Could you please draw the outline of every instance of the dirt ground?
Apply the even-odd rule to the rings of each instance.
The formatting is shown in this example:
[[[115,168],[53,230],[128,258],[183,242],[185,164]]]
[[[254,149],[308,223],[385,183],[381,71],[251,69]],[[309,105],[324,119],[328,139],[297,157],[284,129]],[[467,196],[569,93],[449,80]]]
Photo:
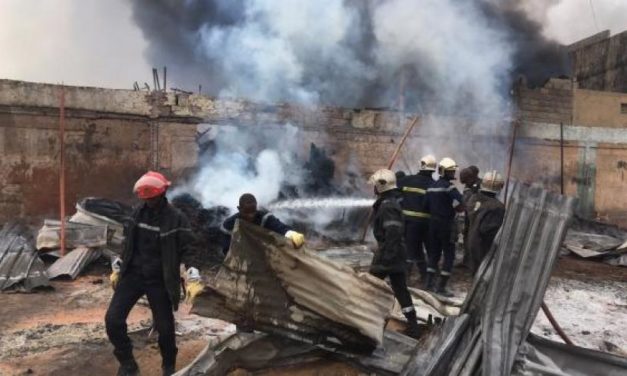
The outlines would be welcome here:
[[[104,330],[103,318],[112,293],[108,280],[108,267],[102,263],[91,267],[75,281],[52,281],[53,290],[26,294],[0,294],[0,376],[26,375],[115,375],[117,366]],[[545,300],[562,326],[575,343],[582,346],[622,354],[627,348],[627,284],[627,268],[611,266],[605,264],[568,257],[561,257],[555,270]],[[178,368],[192,361],[204,347],[211,336],[226,336],[234,331],[234,325],[187,314],[190,307],[183,305],[177,314],[177,344],[179,348]],[[160,371],[160,357],[155,336],[148,338],[151,314],[146,305],[140,303],[134,308],[129,319],[129,326],[135,346],[135,354],[144,375],[158,375]],[[346,365],[329,361],[300,367],[256,373],[271,376],[294,375],[310,376],[317,375],[360,375],[358,371]],[[472,281],[467,269],[457,268],[450,287],[461,300]],[[536,333],[560,341],[546,319],[540,312],[532,330]],[[418,287],[417,275],[412,275],[408,284]],[[232,375],[248,375],[245,370],[236,370]]]

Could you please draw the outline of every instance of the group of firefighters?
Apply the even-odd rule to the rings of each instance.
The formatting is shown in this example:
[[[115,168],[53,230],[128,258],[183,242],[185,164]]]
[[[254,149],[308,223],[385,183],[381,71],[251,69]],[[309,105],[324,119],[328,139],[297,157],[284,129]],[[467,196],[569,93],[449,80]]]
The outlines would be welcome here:
[[[389,170],[377,170],[368,181],[373,185],[377,199],[373,206],[373,231],[377,246],[370,270],[371,274],[382,279],[388,277],[395,295],[408,322],[407,335],[418,337],[420,332],[414,307],[407,285],[407,277],[414,265],[418,268],[425,288],[444,296],[452,296],[446,288],[452,272],[457,234],[455,218],[457,213],[465,211],[464,242],[466,258],[474,272],[491,245],[504,217],[504,206],[496,197],[503,186],[503,178],[495,171],[489,172],[480,180],[478,168],[472,166],[461,171],[460,179],[464,186],[463,196],[453,184],[458,167],[451,158],[443,158],[438,165],[433,155],[421,158],[419,173],[397,179],[397,174]],[[136,182],[133,190],[142,203],[133,213],[125,230],[126,240],[121,259],[113,260],[111,279],[114,293],[105,317],[107,335],[114,347],[114,354],[119,363],[118,376],[139,375],[139,368],[134,358],[126,322],[132,308],[142,296],[146,295],[153,317],[153,325],[158,333],[158,342],[162,358],[162,375],[167,376],[174,374],[177,352],[173,311],[177,311],[180,300],[181,276],[184,281],[186,299],[191,302],[203,289],[200,273],[187,249],[194,236],[186,217],[167,201],[166,192],[171,183],[160,173],[149,171]],[[226,254],[230,245],[231,234],[238,219],[250,222],[285,236],[298,249],[305,243],[305,236],[285,224],[269,212],[259,209],[255,197],[248,193],[240,196],[237,213],[225,220],[221,227],[223,249]],[[433,180],[437,168],[439,179]],[[443,255],[442,268],[439,264]]]

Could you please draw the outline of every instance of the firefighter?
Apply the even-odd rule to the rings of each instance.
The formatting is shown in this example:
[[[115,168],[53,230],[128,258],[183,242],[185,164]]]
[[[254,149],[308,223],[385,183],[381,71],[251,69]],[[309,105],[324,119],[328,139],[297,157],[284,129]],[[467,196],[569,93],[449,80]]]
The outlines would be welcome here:
[[[429,219],[430,215],[426,213],[424,208],[427,189],[434,183],[432,176],[436,168],[437,163],[435,157],[431,155],[426,155],[420,161],[420,169],[417,174],[407,176],[398,184],[401,191],[403,199],[401,204],[405,221],[405,239],[407,250],[407,271],[408,275],[411,273],[412,267],[415,263],[423,283],[426,279],[427,267],[425,252],[428,237]]]
[[[481,180],[479,177],[479,170],[477,166],[472,165],[461,170],[459,175],[460,177],[460,181],[464,186],[462,194],[463,200],[462,202],[464,206],[464,219],[462,235],[463,235],[463,247],[464,251],[463,260],[463,265],[468,268],[471,268],[471,258],[469,253],[468,238],[468,234],[469,224],[468,220],[469,216],[468,209],[468,203],[472,196],[479,191]]]
[[[224,254],[226,254],[230,246],[232,232],[234,228],[236,220],[239,219],[255,224],[282,235],[291,240],[295,248],[299,248],[304,244],[305,240],[304,235],[295,231],[289,226],[283,223],[270,212],[263,210],[258,210],[256,197],[249,193],[245,193],[239,199],[238,212],[224,221],[220,228],[222,235],[222,245]]]
[[[503,187],[504,183],[502,176],[495,171],[490,171],[485,174],[482,180],[479,193],[473,196],[469,202],[467,210],[469,213],[469,226],[468,239],[471,261],[471,269],[475,274],[483,259],[490,249],[495,237],[503,222],[505,212],[505,208],[503,203],[499,201],[496,197]]]
[[[373,228],[373,233],[378,245],[370,270],[371,274],[381,279],[388,277],[396,298],[400,303],[403,314],[407,318],[408,326],[406,334],[413,337],[419,337],[419,330],[416,313],[411,297],[406,284],[406,254],[404,234],[404,221],[401,207],[399,201],[403,198],[397,188],[395,174],[389,170],[383,169],[375,172],[368,181],[373,185],[377,199],[373,206],[374,219]]]
[[[153,317],[153,324],[159,335],[158,342],[162,358],[162,371],[164,376],[174,374],[177,351],[175,340],[175,326],[173,312],[179,308],[181,282],[180,265],[182,259],[188,269],[186,273],[186,294],[190,301],[203,290],[199,270],[190,265],[187,251],[192,235],[188,221],[185,216],[169,204],[165,194],[170,183],[161,173],[149,171],[136,182],[133,192],[144,202],[133,212],[131,219],[125,228],[126,238],[121,260],[116,258],[112,264],[113,272],[110,277],[114,293],[105,317],[106,330],[108,337],[114,348],[114,354],[120,364],[117,375],[139,375],[139,369],[132,352],[132,344],[127,332],[126,320],[132,308],[142,295],[146,295]]]
[[[436,275],[440,258],[444,257],[436,292],[441,295],[448,297],[453,296],[446,288],[452,271],[455,254],[455,244],[457,235],[455,219],[456,212],[463,211],[462,196],[453,183],[457,169],[457,164],[450,158],[444,158],[439,162],[438,171],[440,178],[427,190],[426,209],[430,213],[429,232],[428,263],[426,285],[427,290],[434,290]]]

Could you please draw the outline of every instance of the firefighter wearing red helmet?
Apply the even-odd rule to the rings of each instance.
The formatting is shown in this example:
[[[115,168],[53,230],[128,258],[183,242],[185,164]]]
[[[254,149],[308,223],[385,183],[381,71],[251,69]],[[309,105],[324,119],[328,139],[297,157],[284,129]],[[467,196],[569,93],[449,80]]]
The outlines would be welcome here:
[[[139,375],[139,369],[132,352],[132,344],[127,332],[126,320],[132,308],[143,295],[147,297],[152,313],[154,326],[159,335],[158,341],[161,354],[163,375],[174,374],[177,349],[175,342],[175,328],[173,312],[178,309],[180,297],[181,260],[188,269],[186,273],[186,295],[190,302],[203,289],[199,272],[192,264],[187,251],[192,238],[191,228],[186,217],[167,202],[166,191],[171,184],[161,173],[150,171],[139,178],[132,191],[144,202],[132,213],[132,219],[125,228],[126,238],[121,258],[112,263],[113,272],[111,278],[114,293],[105,317],[107,335],[114,347],[114,354],[120,364],[118,375]]]

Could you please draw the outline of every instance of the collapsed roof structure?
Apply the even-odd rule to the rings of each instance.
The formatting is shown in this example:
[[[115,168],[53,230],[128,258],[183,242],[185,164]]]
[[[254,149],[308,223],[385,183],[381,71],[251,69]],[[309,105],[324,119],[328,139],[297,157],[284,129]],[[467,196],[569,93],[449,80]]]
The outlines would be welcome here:
[[[391,316],[393,298],[388,286],[307,250],[296,251],[280,237],[245,223],[240,223],[234,234],[230,252],[213,285],[197,299],[194,310],[197,314],[228,319],[245,328],[260,331],[252,333],[239,332],[222,342],[210,344],[193,363],[179,372],[179,376],[219,375],[238,367],[253,370],[311,361],[317,359],[335,359],[365,371],[385,375],[587,375],[591,374],[618,375],[627,373],[627,358],[558,343],[530,334],[531,325],[541,305],[558,252],[575,210],[575,199],[550,193],[540,188],[516,184],[510,196],[506,219],[493,248],[481,267],[459,315],[445,318],[443,325],[433,325],[418,341],[385,329],[384,320]],[[371,345],[377,345],[373,352],[368,351]],[[426,299],[415,304],[428,304]]]

